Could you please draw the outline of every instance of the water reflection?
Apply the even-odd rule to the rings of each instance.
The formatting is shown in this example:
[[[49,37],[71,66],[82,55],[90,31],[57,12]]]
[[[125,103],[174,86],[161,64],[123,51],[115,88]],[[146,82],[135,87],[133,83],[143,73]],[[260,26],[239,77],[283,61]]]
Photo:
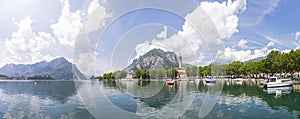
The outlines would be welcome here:
[[[73,81],[0,81],[0,118],[35,118],[39,119],[43,118],[47,119],[48,118],[94,118],[84,107],[76,95],[76,90]]]
[[[21,82],[0,82],[0,117],[7,118],[94,118],[93,115],[97,118],[189,118],[198,118],[204,115],[208,118],[299,118],[300,105],[300,93],[295,87],[289,87],[266,89],[260,87],[259,82],[244,80],[240,84],[233,80],[224,80],[220,79],[214,84],[208,84],[203,80],[198,80],[190,81],[186,80],[174,82],[176,83],[170,86],[166,85],[164,81],[118,81],[108,80],[100,81],[84,81],[76,83],[77,90],[74,86],[74,82],[62,81],[53,81]],[[210,111],[208,105],[214,103]],[[85,103],[81,103],[82,99]]]
[[[9,95],[16,95],[20,94],[33,95],[40,97],[45,97],[53,99],[59,101],[64,102],[68,100],[68,98],[76,94],[76,89],[74,85],[73,81],[1,81],[0,84],[0,90]]]
[[[285,87],[278,87],[270,88],[266,88],[262,91],[269,93],[267,94],[275,94],[275,98],[278,98],[285,94],[290,94],[292,92],[293,88],[293,86],[287,86]]]
[[[293,90],[293,87],[289,87],[268,89],[264,89],[260,86],[258,81],[246,80],[237,81],[235,80],[220,80],[215,84],[208,84],[201,80],[197,80],[193,81],[177,81],[173,86],[164,85],[160,91],[154,95],[146,98],[140,97],[133,97],[129,96],[128,98],[133,98],[135,103],[136,109],[135,113],[141,117],[154,117],[158,118],[163,117],[172,117],[170,116],[166,116],[168,112],[172,114],[181,112],[177,110],[183,110],[184,115],[171,116],[177,118],[179,117],[184,118],[199,118],[199,112],[200,112],[208,108],[200,108],[208,104],[207,100],[212,101],[216,101],[216,105],[212,109],[212,111],[208,113],[207,118],[221,118],[228,117],[232,118],[238,115],[237,118],[251,117],[255,115],[264,118],[272,118],[274,115],[279,118],[282,117],[286,117],[297,118],[300,110],[300,98],[300,93]],[[140,87],[148,86],[152,83],[154,89],[155,88],[160,86],[165,83],[157,81],[155,82],[122,81],[118,84],[112,85],[104,83],[104,86],[111,86],[109,89],[113,87],[118,90],[126,89],[124,91],[141,89],[140,90],[148,92]],[[179,104],[181,101],[188,105],[188,109],[180,108],[183,103]],[[219,87],[222,85],[221,91],[216,91],[217,87]],[[258,114],[264,112],[263,116]],[[133,84],[139,87],[132,87]],[[173,104],[172,108],[168,107]],[[157,113],[158,110],[163,112]],[[188,102],[192,100],[192,104]],[[118,88],[118,85],[123,86]],[[220,95],[220,98],[215,97]],[[173,110],[171,111],[165,111],[167,110]],[[273,110],[279,110],[274,112]]]

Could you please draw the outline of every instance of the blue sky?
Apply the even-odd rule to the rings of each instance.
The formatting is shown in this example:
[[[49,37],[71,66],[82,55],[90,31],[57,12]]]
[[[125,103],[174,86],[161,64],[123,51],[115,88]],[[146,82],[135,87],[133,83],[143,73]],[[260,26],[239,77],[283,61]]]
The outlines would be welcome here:
[[[172,51],[183,54],[184,62],[199,65],[207,65],[217,58],[217,52],[211,49],[223,50],[223,55],[222,60],[226,63],[236,60],[244,61],[263,56],[272,50],[279,50],[285,52],[297,48],[300,43],[300,15],[299,0],[266,0],[262,1],[248,0],[199,0],[195,1],[169,0],[162,1],[144,0],[121,1],[117,0],[87,0],[83,1],[71,0],[25,0],[21,1],[15,0],[0,2],[1,11],[0,22],[0,53],[0,67],[10,63],[24,64],[33,63],[44,60],[48,61],[58,57],[65,57],[70,61],[76,64],[82,72],[89,75],[94,74],[100,74],[111,71],[121,69],[127,65],[135,58],[154,48],[161,48],[166,51]],[[205,29],[213,29],[219,33],[213,33],[215,40],[209,40],[210,33],[199,29],[200,28],[207,25],[211,27]],[[205,21],[196,20],[205,16]]]

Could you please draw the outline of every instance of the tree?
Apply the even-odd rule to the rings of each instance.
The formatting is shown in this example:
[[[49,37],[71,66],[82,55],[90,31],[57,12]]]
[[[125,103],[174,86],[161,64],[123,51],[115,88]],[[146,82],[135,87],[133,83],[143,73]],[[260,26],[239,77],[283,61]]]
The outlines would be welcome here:
[[[167,71],[167,77],[170,78],[175,79],[177,77],[178,73],[177,69],[173,68],[169,69]]]
[[[150,78],[149,74],[149,70],[141,70],[141,73],[142,79],[149,79]]]
[[[204,66],[203,69],[203,75],[206,76],[211,76],[211,64],[207,66]]]
[[[150,79],[156,79],[157,77],[156,78],[157,72],[156,70],[151,70],[150,69],[149,74]]]
[[[106,73],[103,75],[103,79],[113,79],[115,78],[111,75],[113,74],[111,71],[110,73]]]
[[[204,71],[203,73],[204,69],[202,66],[199,66],[198,69],[198,76],[200,77],[204,77]]]
[[[251,77],[255,77],[253,75],[258,73],[257,64],[256,62],[251,61],[244,64],[244,65],[239,68],[241,69],[239,69],[241,74],[245,76],[251,75]]]
[[[126,77],[127,76],[127,72],[123,70],[122,71],[118,71],[113,73],[113,77],[115,77],[115,79],[121,79]]]
[[[196,66],[192,66],[191,68],[190,75],[195,77],[196,75],[197,77],[197,67]]]
[[[136,70],[134,73],[134,78],[138,78],[137,79],[141,78],[142,74],[141,75],[141,70]]]
[[[89,78],[91,79],[95,79],[97,78],[93,75]]]
[[[275,72],[276,73],[280,72],[280,67],[279,69],[280,65],[279,63],[280,61],[280,57],[281,53],[279,51],[275,50],[272,51],[267,55],[266,64],[265,66],[268,72],[268,73],[272,73],[272,76]]]
[[[96,78],[99,80],[103,80],[103,77],[99,76]]]
[[[240,76],[241,72],[241,70],[239,70],[241,66],[242,68],[243,64],[243,63],[239,61],[233,61],[232,63],[228,65],[226,69],[227,75],[230,75],[230,77],[235,76],[236,77]]]
[[[187,77],[190,77],[191,76],[191,72],[190,74],[191,71],[191,68],[190,67],[186,67],[185,70]]]
[[[166,71],[164,70],[158,69],[160,70],[156,70],[156,77],[157,79],[161,79],[166,78]]]

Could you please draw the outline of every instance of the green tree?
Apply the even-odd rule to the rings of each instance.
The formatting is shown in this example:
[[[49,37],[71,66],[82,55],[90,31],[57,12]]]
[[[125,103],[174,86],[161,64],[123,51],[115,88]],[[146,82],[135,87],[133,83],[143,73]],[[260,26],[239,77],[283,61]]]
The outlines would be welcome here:
[[[149,70],[149,75],[150,79],[156,79],[156,76],[157,72],[156,71],[158,70]]]
[[[191,68],[190,75],[193,76],[197,76],[197,67],[195,66],[191,66]]]
[[[141,78],[142,74],[141,75],[141,70],[136,70],[134,73],[134,78],[139,79]]]
[[[160,70],[156,70],[156,77],[157,79],[161,79],[166,78],[166,71],[164,70],[158,69]]]
[[[226,69],[227,75],[230,75],[230,77],[235,76],[233,77],[237,77],[241,75],[241,70],[239,70],[241,66],[242,68],[243,64],[243,63],[239,61],[233,61],[232,63],[228,65]]]
[[[204,69],[202,66],[199,66],[198,69],[198,76],[200,77],[204,77],[204,71],[203,73]]]
[[[167,71],[167,77],[170,78],[175,79],[177,77],[178,73],[177,69],[173,68],[169,69]]]
[[[126,77],[127,76],[127,72],[123,70],[122,71],[118,71],[113,73],[113,77],[115,77],[115,79],[121,79]]]
[[[190,77],[191,75],[191,68],[190,67],[186,67],[185,70],[187,77]]]
[[[141,73],[142,79],[149,79],[150,78],[149,74],[149,70],[141,70]]]

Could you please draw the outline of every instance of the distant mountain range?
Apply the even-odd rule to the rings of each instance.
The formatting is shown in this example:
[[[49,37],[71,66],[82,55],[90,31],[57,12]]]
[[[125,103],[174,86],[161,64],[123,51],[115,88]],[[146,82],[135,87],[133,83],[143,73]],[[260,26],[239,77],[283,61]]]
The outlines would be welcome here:
[[[53,79],[58,80],[70,80],[74,79],[73,76],[75,76],[81,79],[86,79],[86,78],[78,69],[75,65],[67,61],[65,58],[61,57],[53,60],[49,62],[45,61],[43,61],[33,64],[8,64],[4,66],[0,69],[0,74],[8,76],[23,76],[30,77],[38,75],[48,75],[52,77]]]
[[[150,69],[167,69],[175,67],[178,67],[178,59],[177,55],[173,52],[168,51],[166,52],[160,49],[154,49],[141,56],[137,59],[134,59],[132,63],[127,67],[124,69],[127,71],[133,70]]]
[[[260,57],[248,60],[243,62],[243,63],[252,62],[256,62],[266,58],[268,56],[262,56],[264,57]]]

